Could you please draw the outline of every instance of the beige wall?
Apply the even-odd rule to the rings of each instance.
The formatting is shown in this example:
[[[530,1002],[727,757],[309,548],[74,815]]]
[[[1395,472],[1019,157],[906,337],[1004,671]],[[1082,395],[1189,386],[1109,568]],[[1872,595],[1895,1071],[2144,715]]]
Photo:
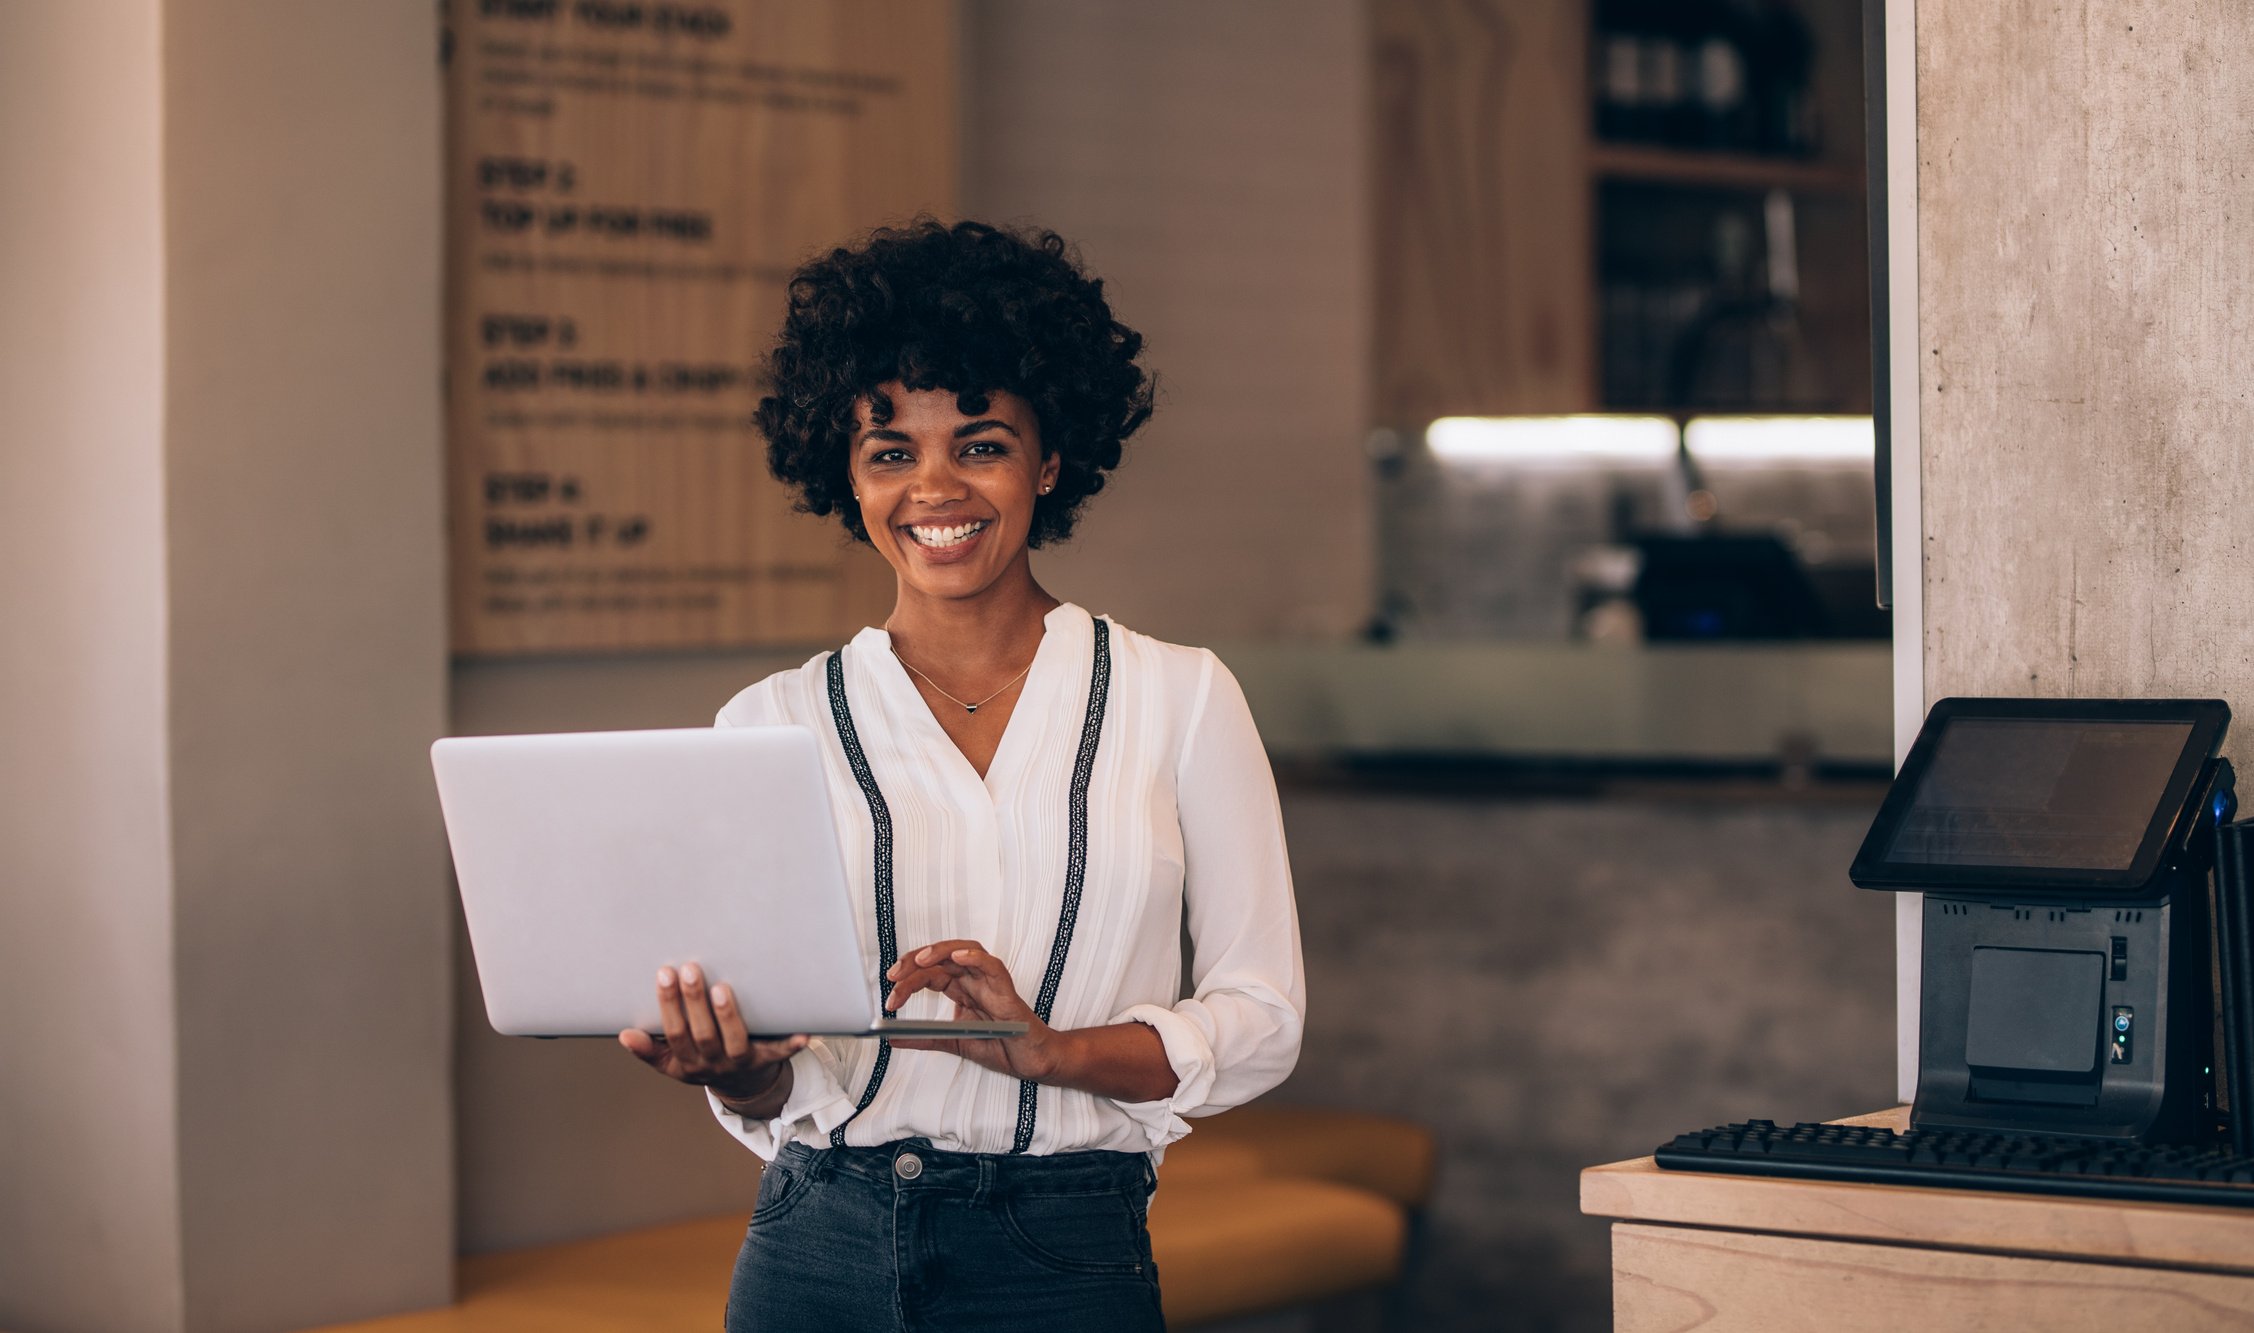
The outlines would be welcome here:
[[[0,696],[0,1013],[0,1326],[26,1330],[282,1330],[445,1300],[452,1280],[445,875],[424,751],[445,723],[437,354],[439,264],[435,31],[425,0],[344,6],[164,0],[0,7],[0,388],[0,560],[8,571]]]
[[[167,466],[182,1212],[191,1329],[278,1329],[445,1300],[451,1288],[448,881],[426,750],[444,729],[446,698],[439,376],[440,132],[436,30],[427,0],[308,6],[292,0],[169,0],[165,26]]]
[[[182,1308],[174,1107],[165,726],[162,263],[157,0],[0,6],[0,226],[0,602],[8,628],[0,637],[0,1245],[0,1328],[136,1330],[178,1327]]]
[[[1357,0],[1164,0],[1126,5],[1099,0],[984,0],[968,7],[964,204],[972,215],[1043,223],[1079,243],[1123,320],[1146,334],[1161,405],[1072,543],[1036,560],[1051,591],[1145,631],[1182,642],[1343,637],[1368,621],[1374,562],[1365,438],[1369,409],[1368,99],[1365,18]]]
[[[2236,0],[2180,0],[2160,7],[2131,0],[1920,0],[1917,11],[1920,411],[1922,419],[1926,694],[2220,696],[2254,709],[2254,393],[2254,183],[2245,166],[2254,120],[2254,10]],[[2231,753],[2244,765],[2254,720],[2242,715]]]

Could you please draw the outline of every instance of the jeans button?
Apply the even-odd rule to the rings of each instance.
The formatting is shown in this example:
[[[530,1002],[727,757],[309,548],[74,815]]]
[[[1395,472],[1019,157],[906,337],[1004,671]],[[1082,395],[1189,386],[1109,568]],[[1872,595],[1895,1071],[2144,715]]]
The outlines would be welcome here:
[[[914,1152],[902,1152],[895,1158],[894,1167],[897,1174],[902,1180],[914,1180],[922,1174],[924,1167],[920,1158]]]

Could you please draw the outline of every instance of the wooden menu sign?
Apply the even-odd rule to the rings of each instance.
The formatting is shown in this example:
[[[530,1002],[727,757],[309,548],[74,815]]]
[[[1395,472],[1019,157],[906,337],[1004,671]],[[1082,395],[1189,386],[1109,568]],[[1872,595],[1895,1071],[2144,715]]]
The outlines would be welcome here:
[[[761,391],[758,364],[781,322],[788,273],[800,261],[872,227],[923,212],[952,215],[957,174],[955,5],[939,0],[453,0],[448,9],[448,403],[453,647],[463,655],[836,643],[889,605],[890,570],[834,523],[791,513],[789,495],[768,474],[752,412]]]

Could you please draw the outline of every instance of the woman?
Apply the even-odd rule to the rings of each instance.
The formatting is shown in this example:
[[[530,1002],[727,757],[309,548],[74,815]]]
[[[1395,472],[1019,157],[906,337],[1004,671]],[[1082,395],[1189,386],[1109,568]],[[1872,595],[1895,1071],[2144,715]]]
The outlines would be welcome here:
[[[800,269],[759,412],[772,468],[812,514],[836,517],[896,571],[898,600],[884,627],[744,690],[719,713],[719,725],[800,724],[821,735],[872,975],[882,973],[888,1012],[1027,1021],[1026,1035],[1001,1041],[751,1041],[730,992],[689,964],[657,974],[665,1037],[624,1031],[620,1042],[665,1075],[705,1087],[720,1122],[768,1162],[728,1303],[729,1330],[1146,1329],[1162,1327],[1145,1221],[1155,1158],[1199,1116],[1241,1103],[1277,1084],[1296,1061],[1305,1004],[1296,919],[1274,784],[1240,689],[1211,653],[1158,642],[1056,599],[1033,578],[1029,550],[1064,538],[1152,407],[1139,335],[1121,325],[1057,236],[920,220]],[[1192,998],[1181,999],[1186,925]]]

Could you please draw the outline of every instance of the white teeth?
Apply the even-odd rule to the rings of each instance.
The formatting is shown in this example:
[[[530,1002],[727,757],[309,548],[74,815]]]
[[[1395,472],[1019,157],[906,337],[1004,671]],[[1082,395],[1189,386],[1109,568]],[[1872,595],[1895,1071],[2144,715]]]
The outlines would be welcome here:
[[[957,526],[945,527],[911,526],[909,532],[919,544],[935,549],[941,549],[958,544],[981,531],[988,525],[986,521],[977,521]]]

